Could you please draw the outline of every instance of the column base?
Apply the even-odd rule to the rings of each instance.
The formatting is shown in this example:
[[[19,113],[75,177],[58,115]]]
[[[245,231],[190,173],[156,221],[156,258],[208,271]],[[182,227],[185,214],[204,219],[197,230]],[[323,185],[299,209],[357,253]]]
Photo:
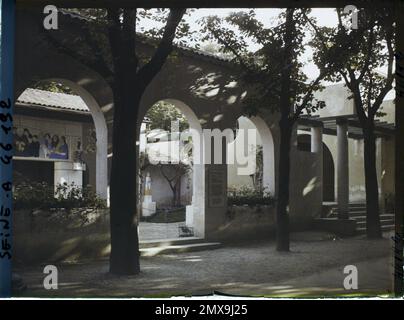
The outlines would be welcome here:
[[[194,223],[194,216],[193,205],[190,205],[186,206],[186,226],[189,227],[193,227]]]
[[[142,216],[144,217],[148,217],[156,213],[156,202],[153,202],[150,195],[148,195],[144,197],[144,200],[142,204]]]

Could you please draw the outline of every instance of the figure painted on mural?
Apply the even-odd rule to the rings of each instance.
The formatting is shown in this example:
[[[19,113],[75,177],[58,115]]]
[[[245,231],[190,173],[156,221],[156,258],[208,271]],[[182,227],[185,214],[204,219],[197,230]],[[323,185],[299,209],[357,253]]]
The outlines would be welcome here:
[[[56,151],[59,144],[59,137],[57,135],[53,135],[50,142],[48,149],[49,153],[48,152],[48,157],[52,159],[55,158],[57,158]]]
[[[69,160],[69,148],[66,136],[59,136],[55,134],[52,136],[48,133],[41,134],[41,139],[39,139],[37,134],[31,134],[30,130],[26,128],[14,127],[13,130],[14,136],[14,140],[13,144],[14,148],[14,156],[29,157],[41,158]],[[82,162],[82,144],[80,140],[78,140],[75,153],[75,156],[78,162]]]
[[[29,133],[27,137],[27,144],[26,148],[24,152],[26,157],[39,157],[39,152],[40,144],[39,144],[37,135],[32,135]]]
[[[57,135],[53,135],[50,147],[50,151],[49,158],[54,159],[68,159],[68,146],[66,140],[65,136],[61,136],[60,140]]]
[[[24,134],[26,132],[21,128],[17,128],[16,131],[16,133],[14,137],[15,149],[15,156],[25,156],[27,144],[27,140]]]
[[[33,136],[29,133],[26,137],[27,141],[27,145],[24,152],[26,157],[33,157],[34,153],[34,151],[33,146],[34,148],[33,141]]]
[[[69,155],[69,151],[67,141],[65,136],[61,136],[61,144],[59,146],[58,151],[61,156],[63,156],[63,159],[68,159]]]
[[[25,148],[25,143],[23,137],[23,132],[22,128],[18,128],[14,127],[13,129],[14,133],[14,155],[17,156],[22,156]]]
[[[30,133],[29,129],[25,128],[26,129],[20,128],[14,128],[14,144],[15,156],[28,157],[39,157],[40,144],[38,140],[38,136]]]
[[[82,144],[80,140],[78,140],[76,145],[76,149],[74,153],[74,162],[78,162],[83,163],[82,155],[83,156]]]
[[[32,157],[39,157],[40,146],[40,142],[39,142],[37,134],[32,136],[31,149]]]
[[[51,142],[51,137],[49,133],[45,133],[47,134],[44,134],[42,140],[40,144],[40,150],[39,157],[42,158],[47,158],[49,157]]]
[[[25,128],[23,129],[22,142],[24,143],[20,145],[23,146],[22,156],[27,157],[31,156],[30,155],[29,145],[30,143],[30,136],[32,137],[31,133],[30,132],[27,128]]]

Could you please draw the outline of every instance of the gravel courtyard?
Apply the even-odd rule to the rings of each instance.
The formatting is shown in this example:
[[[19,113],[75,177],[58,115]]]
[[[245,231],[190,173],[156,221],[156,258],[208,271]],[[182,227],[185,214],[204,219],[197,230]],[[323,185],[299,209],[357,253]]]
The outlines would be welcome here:
[[[108,261],[104,260],[83,264],[57,264],[59,276],[59,289],[46,291],[43,287],[43,266],[24,268],[14,268],[15,272],[22,277],[28,288],[24,293],[16,293],[15,296],[44,297],[156,297],[203,295],[219,292],[225,294],[249,296],[293,296],[349,294],[387,294],[391,293],[392,273],[392,245],[391,234],[385,234],[382,240],[368,240],[361,236],[347,239],[331,239],[315,233],[292,234],[291,253],[280,253],[276,251],[274,242],[257,242],[244,245],[224,246],[215,250],[163,255],[141,259],[141,273],[136,276],[119,277],[108,274]],[[359,290],[346,291],[343,286],[343,268],[347,265],[354,265],[358,268]]]

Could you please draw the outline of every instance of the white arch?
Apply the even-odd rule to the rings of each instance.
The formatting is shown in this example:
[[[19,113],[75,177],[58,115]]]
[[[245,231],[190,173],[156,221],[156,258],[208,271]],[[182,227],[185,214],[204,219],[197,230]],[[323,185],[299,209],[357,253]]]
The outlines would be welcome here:
[[[205,168],[203,160],[203,147],[204,143],[203,138],[203,133],[201,124],[198,118],[192,109],[186,104],[179,100],[168,98],[159,100],[160,101],[164,101],[172,104],[183,114],[189,123],[193,145],[192,150],[194,161],[193,168],[193,187],[192,204],[187,207],[187,224],[192,226],[194,231],[194,235],[198,237],[204,237],[205,233]],[[195,161],[197,158],[200,161]]]
[[[108,130],[104,115],[98,103],[90,93],[81,86],[74,82],[73,81],[61,78],[52,78],[45,81],[53,81],[64,85],[70,88],[81,97],[89,109],[93,120],[96,132],[96,184],[95,188],[97,195],[103,199],[108,199],[108,167],[107,163],[108,147]]]

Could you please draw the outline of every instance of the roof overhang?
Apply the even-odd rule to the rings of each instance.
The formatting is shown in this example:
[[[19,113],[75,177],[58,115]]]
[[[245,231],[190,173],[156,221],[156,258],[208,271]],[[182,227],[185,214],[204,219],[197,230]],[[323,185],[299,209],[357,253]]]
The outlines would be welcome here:
[[[298,121],[298,130],[309,131],[313,127],[323,127],[323,133],[329,135],[337,135],[337,127],[338,123],[342,122],[346,122],[348,126],[348,137],[354,139],[363,139],[363,134],[362,127],[358,118],[356,114],[350,114],[344,115],[325,117],[315,116],[302,116]],[[395,132],[395,123],[389,123],[386,121],[382,121],[378,119],[375,119],[375,133],[377,137],[387,137],[394,136]]]

